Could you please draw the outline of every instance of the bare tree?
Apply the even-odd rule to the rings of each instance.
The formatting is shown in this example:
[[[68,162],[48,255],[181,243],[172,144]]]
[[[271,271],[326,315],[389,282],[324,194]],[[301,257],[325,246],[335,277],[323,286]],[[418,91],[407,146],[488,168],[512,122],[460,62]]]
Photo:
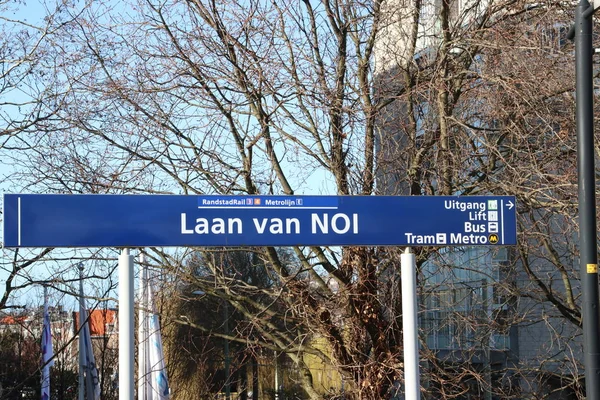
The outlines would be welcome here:
[[[572,136],[572,80],[565,79],[572,56],[559,39],[570,13],[560,4],[509,0],[464,2],[462,8],[453,2],[348,1],[296,2],[211,0],[135,2],[95,2],[65,18],[53,39],[52,84],[47,112],[54,116],[36,122],[37,135],[16,159],[23,173],[15,175],[22,187],[33,191],[79,193],[289,194],[328,193],[343,195],[402,194],[406,195],[513,194],[519,199],[521,234],[516,264],[504,266],[511,277],[522,271],[522,279],[498,280],[474,287],[467,280],[436,282],[448,265],[462,266],[429,248],[418,249],[423,295],[434,298],[447,289],[485,305],[483,290],[505,291],[513,312],[509,318],[491,309],[461,315],[454,300],[451,319],[477,332],[473,352],[488,349],[490,336],[508,326],[533,324],[555,317],[572,325],[575,339],[580,321],[577,275],[571,267],[574,257],[574,162]],[[343,376],[349,396],[359,399],[380,399],[393,394],[402,380],[402,352],[397,285],[397,249],[297,247],[291,260],[272,248],[251,249],[266,267],[267,282],[246,282],[228,271],[217,257],[210,262],[212,285],[189,272],[185,259],[195,251],[175,255],[156,248],[149,252],[179,282],[187,282],[224,300],[243,317],[247,328],[227,337],[244,343],[250,330],[261,346],[287,353],[301,372],[301,383],[309,399],[320,398],[305,356],[310,355],[336,367]],[[512,384],[492,377],[490,369],[478,370],[472,362],[449,365],[426,346],[430,390],[436,398],[457,398],[472,390],[509,398],[517,392],[497,385]],[[576,341],[562,341],[557,354],[540,348],[540,357],[510,366],[523,376],[561,358],[574,374],[563,374],[566,369],[547,369],[578,382]],[[535,313],[550,306],[553,315]],[[314,343],[325,339],[327,351]]]
[[[40,138],[39,134],[40,124],[44,124],[55,117],[64,93],[54,85],[59,61],[55,56],[52,38],[71,17],[66,4],[41,2],[35,6],[27,7],[23,3],[1,0],[0,5],[0,155],[0,188],[6,192],[15,190],[30,191],[17,176],[20,171],[28,175],[35,181],[31,165],[23,160],[23,155],[35,149]],[[37,282],[43,281],[45,277],[35,277],[30,274],[32,265],[48,259],[52,249],[42,249],[29,251],[23,250],[14,251],[2,248],[3,256],[0,265],[3,281],[0,299],[0,310],[26,306],[19,298],[19,292]]]
[[[379,173],[388,193],[421,195],[458,194],[512,194],[517,196],[519,208],[519,245],[516,253],[499,263],[493,262],[494,254],[480,260],[477,275],[493,284],[492,293],[498,293],[511,315],[490,313],[492,331],[479,333],[485,339],[506,324],[517,329],[512,336],[516,364],[507,363],[504,371],[494,372],[504,381],[493,384],[489,370],[474,374],[470,356],[463,357],[460,363],[447,356],[451,372],[432,376],[444,398],[453,398],[471,390],[463,385],[445,385],[451,375],[457,378],[466,373],[489,396],[520,396],[519,390],[542,399],[558,391],[581,395],[581,370],[580,311],[577,300],[580,288],[576,266],[576,212],[573,77],[572,46],[565,40],[571,17],[564,5],[548,2],[532,5],[525,2],[506,2],[501,10],[494,10],[496,3],[469,16],[482,3],[471,3],[461,12],[451,4],[442,4],[434,27],[423,37],[415,30],[402,33],[412,45],[399,48],[388,40],[380,63],[379,86],[383,97],[395,96],[381,116],[382,148]],[[466,259],[452,260],[442,253],[434,259],[425,251],[420,259],[439,264],[434,273],[425,269],[422,279],[426,295],[455,294],[474,285],[467,280],[460,282],[460,271],[440,283],[445,265],[459,271],[470,268]],[[473,323],[473,317],[458,311],[465,296],[438,308],[453,315],[445,318],[444,331],[460,322],[464,329]],[[439,351],[434,351],[433,365],[439,365]],[[485,291],[485,285],[479,284],[474,289]],[[488,264],[485,277],[480,269]],[[455,348],[469,349],[468,343]],[[479,327],[486,320],[479,318]],[[522,385],[516,392],[512,387]]]

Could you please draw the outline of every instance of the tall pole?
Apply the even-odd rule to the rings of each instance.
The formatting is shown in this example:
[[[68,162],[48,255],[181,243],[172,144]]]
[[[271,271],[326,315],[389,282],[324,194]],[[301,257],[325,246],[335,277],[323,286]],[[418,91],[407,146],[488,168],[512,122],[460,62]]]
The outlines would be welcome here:
[[[119,312],[118,316],[119,334],[119,400],[134,400],[134,385],[135,381],[134,366],[134,290],[133,256],[129,254],[129,249],[123,249],[118,261],[119,281],[119,285],[118,289],[119,297]]]
[[[138,316],[138,386],[137,400],[147,400],[148,396],[148,376],[150,372],[148,359],[149,342],[148,333],[147,309],[149,309],[147,288],[146,286],[148,278],[145,263],[144,253],[140,253],[139,258],[140,269],[139,290],[140,295],[138,305],[139,309]]]
[[[83,325],[85,322],[85,317],[81,306],[80,305],[79,320],[79,335],[78,339],[79,351],[79,371],[78,400],[84,400],[85,394],[84,376],[85,356],[84,351],[85,348],[83,330]],[[79,273],[80,295],[79,301],[81,305],[83,294],[83,263],[78,264]]]
[[[416,288],[416,262],[414,253],[410,253],[410,248],[406,248],[405,253],[401,254],[402,304],[403,335],[404,353],[404,364],[405,400],[420,400],[419,352],[418,339],[417,303]]]
[[[595,193],[595,163],[593,118],[593,71],[592,18],[593,8],[587,0],[581,0],[576,8],[575,21],[576,90],[576,109],[578,172],[578,187],[580,254],[580,273],[582,285],[582,299],[585,376],[586,400],[600,400],[600,349],[598,337],[600,333],[599,297],[597,267],[597,239]]]

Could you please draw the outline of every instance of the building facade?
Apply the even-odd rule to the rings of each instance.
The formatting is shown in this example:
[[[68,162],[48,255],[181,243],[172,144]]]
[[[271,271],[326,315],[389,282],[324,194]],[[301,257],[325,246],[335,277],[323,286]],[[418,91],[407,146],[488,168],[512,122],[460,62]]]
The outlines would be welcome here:
[[[548,236],[558,242],[558,251],[544,251],[544,241],[532,235],[520,244],[537,248],[536,253],[523,251],[519,248],[446,248],[433,251],[420,264],[420,306],[419,319],[422,350],[423,384],[434,398],[494,399],[515,398],[576,399],[582,392],[581,333],[574,319],[570,321],[550,297],[577,298],[578,288],[571,289],[565,281],[576,282],[577,261],[573,256],[572,239],[563,229],[569,222],[549,214],[524,217],[520,227],[526,231],[540,220],[548,220]],[[378,123],[379,131],[377,138],[378,161],[377,184],[379,193],[388,195],[491,194],[481,182],[489,178],[478,173],[477,162],[486,163],[491,156],[480,156],[490,136],[502,131],[494,120],[486,117],[489,112],[485,98],[476,95],[459,97],[456,92],[470,90],[484,92],[486,83],[475,78],[460,87],[452,86],[458,78],[457,69],[462,66],[462,74],[485,75],[479,71],[495,59],[480,49],[485,38],[476,36],[494,18],[501,22],[510,13],[520,13],[540,5],[522,3],[517,10],[501,9],[499,2],[481,1],[428,1],[393,0],[384,3],[382,25],[375,52],[375,92],[384,106]],[[542,46],[564,45],[562,24],[549,24],[541,39],[556,38]],[[462,152],[469,142],[452,142],[451,136],[467,138],[470,132],[476,132],[470,137],[471,155]],[[465,386],[444,387],[444,383],[462,375]],[[489,131],[484,139],[477,139],[481,131]],[[510,168],[499,159],[497,168]],[[494,53],[493,45],[488,43],[490,55]],[[556,52],[548,51],[548,57],[556,57]],[[457,183],[449,190],[449,180]],[[507,191],[495,195],[515,194]],[[556,260],[548,262],[554,253]],[[554,136],[553,128],[547,134]]]

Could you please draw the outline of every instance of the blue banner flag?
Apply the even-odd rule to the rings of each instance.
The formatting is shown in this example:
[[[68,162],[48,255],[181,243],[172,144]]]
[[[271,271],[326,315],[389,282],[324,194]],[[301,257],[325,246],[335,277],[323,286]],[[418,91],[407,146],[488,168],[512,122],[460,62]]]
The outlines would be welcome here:
[[[50,318],[47,292],[47,288],[44,286],[44,300],[43,323],[41,343],[42,355],[42,367],[41,390],[41,400],[50,400],[50,368],[54,363],[53,357],[54,357],[52,338],[51,323]]]

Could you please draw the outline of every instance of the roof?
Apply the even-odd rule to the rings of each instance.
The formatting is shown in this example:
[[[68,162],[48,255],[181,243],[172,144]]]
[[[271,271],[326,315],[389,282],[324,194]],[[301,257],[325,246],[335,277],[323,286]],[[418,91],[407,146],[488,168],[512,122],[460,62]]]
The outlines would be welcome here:
[[[26,321],[27,317],[25,316],[19,316],[8,315],[0,317],[0,325],[11,325],[22,324]]]
[[[107,332],[107,324],[113,324],[116,322],[117,314],[116,310],[106,309],[97,309],[91,311],[89,320],[90,324],[90,336],[102,336],[112,332]],[[79,312],[73,312],[74,320],[75,331],[79,331]]]

